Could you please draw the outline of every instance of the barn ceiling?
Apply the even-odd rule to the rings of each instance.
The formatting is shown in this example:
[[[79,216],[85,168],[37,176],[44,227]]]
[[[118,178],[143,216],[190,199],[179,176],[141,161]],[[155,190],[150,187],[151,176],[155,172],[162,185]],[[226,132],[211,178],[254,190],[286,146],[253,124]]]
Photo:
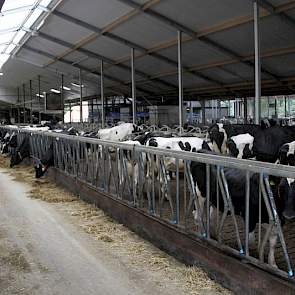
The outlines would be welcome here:
[[[253,22],[253,0],[181,0],[52,0],[47,7],[11,53],[9,58],[2,68],[4,74],[0,79],[0,85],[7,86],[20,87],[32,80],[35,93],[39,74],[41,78],[42,91],[48,91],[52,88],[59,88],[62,73],[66,84],[71,90],[65,91],[68,98],[79,96],[76,88],[70,86],[72,82],[78,81],[79,70],[82,70],[84,96],[99,95],[100,61],[103,60],[105,65],[105,90],[108,95],[130,95],[131,88],[130,51],[135,48],[135,58],[137,96],[147,99],[176,98],[178,94],[177,65],[177,31],[182,30],[183,36],[184,92],[186,98],[195,99],[202,97],[214,98],[224,96],[252,96],[254,87],[254,45]],[[260,13],[262,72],[262,84],[263,94],[290,94],[295,92],[295,1],[287,0],[259,0],[261,7]]]

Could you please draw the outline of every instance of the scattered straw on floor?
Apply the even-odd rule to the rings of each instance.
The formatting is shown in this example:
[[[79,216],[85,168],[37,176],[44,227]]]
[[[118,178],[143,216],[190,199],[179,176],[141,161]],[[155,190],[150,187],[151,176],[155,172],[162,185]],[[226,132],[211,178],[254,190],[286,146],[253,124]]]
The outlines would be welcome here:
[[[164,287],[172,284],[177,287],[183,290],[185,294],[199,295],[208,294],[230,294],[232,293],[210,279],[206,273],[200,268],[195,266],[191,267],[186,266],[164,252],[155,247],[150,243],[138,236],[123,225],[113,220],[101,210],[80,200],[75,196],[56,185],[46,178],[35,180],[32,168],[21,164],[18,168],[11,170],[11,175],[17,180],[28,183],[33,187],[28,196],[32,198],[40,199],[47,202],[72,202],[65,207],[61,207],[73,218],[77,218],[75,222],[79,224],[83,230],[101,242],[107,244],[107,248],[111,250],[114,255],[118,255],[123,262],[133,269],[150,271],[152,280],[158,285]],[[6,166],[7,160],[0,156],[0,167]]]

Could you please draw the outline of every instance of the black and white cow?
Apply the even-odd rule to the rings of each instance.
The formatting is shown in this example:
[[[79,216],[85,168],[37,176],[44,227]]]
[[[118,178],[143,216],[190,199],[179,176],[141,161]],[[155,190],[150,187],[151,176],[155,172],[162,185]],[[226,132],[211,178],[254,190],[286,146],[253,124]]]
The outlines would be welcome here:
[[[230,168],[224,168],[224,173],[228,184],[229,192],[233,204],[234,210],[236,215],[241,215],[244,220],[245,220],[246,171]],[[259,174],[253,172],[250,176],[250,189],[249,212],[249,242],[251,243],[256,238],[254,233],[256,225],[259,221]],[[286,205],[285,201],[290,193],[294,196],[295,191],[293,186],[287,193],[285,179],[272,177],[270,182],[272,191],[275,201],[278,214],[282,225],[284,224],[284,219],[283,214],[286,210]],[[191,162],[191,171],[200,207],[200,213],[204,212],[204,205],[206,198],[206,164],[197,162]],[[276,266],[274,254],[277,240],[277,234],[274,230],[271,234],[269,239],[270,247],[268,258],[268,263],[273,266]],[[210,186],[210,201],[212,209],[217,207],[217,189],[215,185]],[[264,202],[262,202],[262,216],[261,214],[262,223],[269,224],[269,216]],[[211,166],[210,173],[210,183],[216,183],[217,175],[217,170],[216,166]],[[213,227],[215,223],[215,214],[212,214],[213,210],[210,210],[211,223]],[[220,193],[220,197],[219,202],[221,211],[223,211],[223,200]],[[202,153],[217,154],[207,151],[199,151]],[[195,219],[198,219],[196,213],[195,214]]]
[[[23,159],[30,157],[30,144],[29,137],[26,136],[22,141],[19,147],[16,148],[13,152],[11,156],[10,166],[11,168],[19,164],[23,161]]]
[[[279,151],[279,158],[278,160],[280,164],[284,165],[295,166],[295,141],[289,143],[287,143],[282,146]]]
[[[120,141],[124,141],[129,136],[139,131],[139,130],[138,126],[132,123],[122,123],[121,125],[115,126],[111,128],[101,129],[97,132],[97,138],[103,140]]]
[[[51,144],[44,155],[43,155],[42,159],[36,159],[35,162],[34,166],[35,172],[35,177],[37,178],[41,178],[46,172],[49,168],[50,167],[54,165],[53,145],[54,144]]]
[[[263,128],[259,125],[244,125],[240,124],[234,125],[226,125],[218,123],[213,125],[209,128],[208,133],[209,137],[213,144],[213,151],[225,154],[227,153],[227,140],[232,137],[241,134],[245,134],[247,133],[254,137],[253,146],[253,156],[259,161],[270,162],[275,163],[279,156],[279,151],[282,146],[286,143],[291,142],[295,140],[295,128],[289,127],[272,126],[268,128]]]
[[[248,159],[253,157],[253,149],[254,137],[252,136],[248,133],[244,134],[240,134],[235,136],[230,137],[226,143],[227,147],[228,154],[239,159]]]
[[[12,151],[17,148],[17,134],[14,132],[13,132],[10,134],[7,132],[4,138],[4,139],[1,152],[2,154],[6,154],[10,152],[14,152]]]

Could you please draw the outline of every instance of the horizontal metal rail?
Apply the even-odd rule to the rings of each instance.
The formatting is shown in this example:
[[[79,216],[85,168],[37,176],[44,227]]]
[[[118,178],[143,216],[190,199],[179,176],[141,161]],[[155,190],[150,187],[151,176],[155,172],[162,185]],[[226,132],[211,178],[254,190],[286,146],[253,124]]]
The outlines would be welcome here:
[[[18,132],[19,145],[24,137],[29,136],[32,157],[41,159],[51,146],[53,150],[55,167],[68,175],[75,177],[99,190],[142,210],[149,214],[202,239],[215,243],[230,253],[240,257],[257,266],[265,265],[267,269],[278,274],[293,277],[292,261],[288,253],[287,244],[281,226],[269,181],[269,175],[286,178],[295,178],[295,167],[286,166],[249,160],[242,160],[224,156],[195,153],[128,144],[121,142],[106,141],[78,136],[74,136],[51,132],[30,131],[23,129],[10,129],[1,125],[2,130]],[[259,216],[259,242],[256,251],[259,255],[255,257],[251,251],[249,244],[249,216],[253,215],[249,206],[251,198],[250,191],[252,184],[250,177],[256,173],[258,177],[257,186],[253,189],[262,193],[261,203],[264,207],[268,215],[268,227],[264,234],[261,230],[261,204],[256,211]],[[230,186],[226,177],[225,167],[245,171],[245,210],[244,225],[238,221],[232,199]],[[275,232],[281,245],[284,260],[284,264],[279,271],[264,262],[267,242]],[[206,179],[204,197],[200,192],[198,184],[194,182],[191,170],[191,162],[197,162],[205,164],[205,171]],[[212,205],[212,191],[217,199],[217,215],[211,214]],[[225,232],[225,227],[231,227],[230,231]],[[230,241],[226,236],[231,231]],[[210,174],[216,170],[216,175]],[[260,235],[263,240],[260,244]],[[217,219],[215,224],[212,219]]]

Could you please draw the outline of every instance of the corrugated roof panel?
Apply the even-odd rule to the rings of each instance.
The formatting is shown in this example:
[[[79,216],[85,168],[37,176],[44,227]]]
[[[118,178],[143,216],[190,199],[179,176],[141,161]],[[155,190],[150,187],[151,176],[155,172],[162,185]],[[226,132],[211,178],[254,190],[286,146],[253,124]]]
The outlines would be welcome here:
[[[69,14],[74,17],[89,23],[100,28],[102,28],[115,20],[121,16],[131,11],[132,8],[116,0],[87,0],[87,2],[83,1],[69,0],[62,3],[58,10],[66,14]]]
[[[89,50],[114,60],[117,60],[123,57],[130,55],[130,48],[125,45],[119,43],[109,38],[104,36],[100,36],[92,42],[82,47]]]
[[[146,73],[153,76],[154,75],[163,72],[172,71],[177,69],[177,67],[175,67],[154,57],[150,56],[146,56],[138,59],[135,59],[135,69],[137,69]],[[130,66],[130,61],[123,63],[126,65]]]
[[[281,76],[295,76],[295,54],[289,54],[291,55],[278,56],[270,58],[265,59],[264,62],[266,65],[272,68]]]
[[[40,55],[25,49],[23,49],[18,53],[18,57],[22,58],[28,62],[32,62],[32,64],[39,65],[43,66],[44,65],[51,61],[51,59],[47,57]]]
[[[177,31],[170,28],[162,25],[162,23],[157,22],[153,19],[143,15],[139,15],[132,18],[127,22],[114,29],[113,33],[121,37],[138,44],[146,48],[149,48],[154,46],[165,41],[169,41],[177,38]]]
[[[35,38],[31,38],[27,43],[27,45],[35,49],[38,49],[46,52],[51,54],[52,55],[56,56],[64,52],[67,48],[63,46],[53,42],[37,37],[33,37]]]
[[[53,36],[59,39],[72,43],[76,43],[80,41],[85,38],[92,33],[92,32],[87,29],[83,28],[80,26],[66,21],[56,16],[52,15],[51,15],[46,22],[46,25],[42,27],[41,32],[43,32],[51,36]]]
[[[235,18],[242,16],[248,15],[252,13],[252,5],[251,1],[237,0],[222,0],[222,6],[220,0],[187,0],[183,1],[175,0],[168,1],[162,1],[152,9],[172,19],[177,22],[182,24],[193,30],[197,31],[201,29],[227,21],[228,19]]]

